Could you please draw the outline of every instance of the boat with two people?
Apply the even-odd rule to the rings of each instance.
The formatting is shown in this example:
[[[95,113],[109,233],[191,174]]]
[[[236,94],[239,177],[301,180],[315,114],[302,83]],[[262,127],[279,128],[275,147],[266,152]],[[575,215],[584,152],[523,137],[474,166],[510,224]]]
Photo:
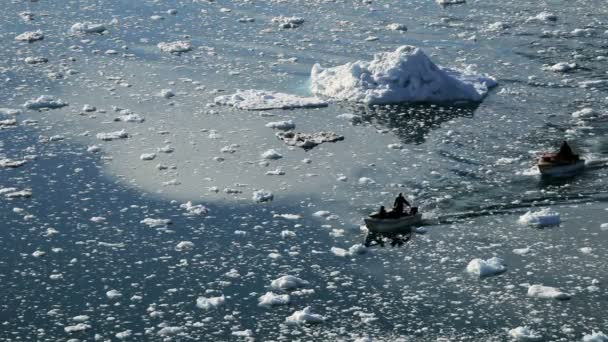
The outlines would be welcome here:
[[[574,154],[571,148],[567,142],[563,141],[559,151],[555,153],[544,153],[539,159],[537,165],[541,175],[552,177],[566,177],[571,176],[581,171],[585,166],[585,160],[581,159],[578,154]]]
[[[404,198],[401,192],[394,201],[393,209],[387,212],[383,206],[380,207],[379,211],[371,214],[364,219],[366,226],[371,233],[391,233],[404,231],[409,229],[414,225],[421,223],[422,219],[422,215],[418,211],[418,207],[414,207]]]

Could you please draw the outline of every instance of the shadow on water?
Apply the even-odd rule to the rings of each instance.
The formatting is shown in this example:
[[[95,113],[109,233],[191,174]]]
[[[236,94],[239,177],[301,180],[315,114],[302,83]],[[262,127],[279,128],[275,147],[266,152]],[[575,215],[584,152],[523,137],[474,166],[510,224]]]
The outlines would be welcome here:
[[[472,118],[479,105],[478,103],[464,103],[460,104],[447,104],[443,105],[429,104],[407,104],[363,106],[358,106],[351,108],[355,113],[361,116],[363,121],[380,128],[393,130],[403,143],[410,144],[421,144],[425,142],[427,136],[432,130],[440,127],[443,123],[459,117],[465,117]]]
[[[368,232],[365,237],[364,244],[367,247],[376,246],[385,247],[385,243],[390,243],[390,247],[400,247],[411,240],[413,236],[413,232],[412,228],[402,232],[386,233]]]

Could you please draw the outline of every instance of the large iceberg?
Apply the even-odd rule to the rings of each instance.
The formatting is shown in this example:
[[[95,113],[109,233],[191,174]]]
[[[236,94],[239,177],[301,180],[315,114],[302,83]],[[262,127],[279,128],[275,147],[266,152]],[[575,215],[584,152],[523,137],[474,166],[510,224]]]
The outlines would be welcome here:
[[[331,68],[323,68],[318,64],[314,65],[311,72],[311,89],[313,93],[344,101],[372,104],[385,104],[409,102],[446,102],[463,101],[480,102],[487,93],[488,89],[497,85],[496,81],[492,77],[476,75],[469,72],[440,67],[433,63],[422,50],[414,46],[401,46],[396,51],[375,54],[372,61],[358,61]]]

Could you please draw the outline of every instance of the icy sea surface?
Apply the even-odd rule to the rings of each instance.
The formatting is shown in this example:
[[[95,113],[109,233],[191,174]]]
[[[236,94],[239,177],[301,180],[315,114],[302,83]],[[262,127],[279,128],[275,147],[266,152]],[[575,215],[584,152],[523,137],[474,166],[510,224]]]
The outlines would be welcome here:
[[[604,0],[553,1],[489,0],[442,6],[432,1],[137,0],[4,0],[0,17],[0,303],[0,341],[190,341],[509,341],[608,341],[608,186],[604,180],[608,173],[608,8]],[[372,58],[375,53],[393,51],[404,44],[420,47],[435,64],[492,76],[499,84],[479,103],[366,106],[328,100],[325,107],[249,111],[216,104],[214,98],[250,88],[310,97],[310,70],[316,62],[326,68]],[[425,221],[413,234],[364,249],[363,217],[383,204],[388,206],[400,191],[421,208]],[[539,153],[557,148],[566,138],[590,165],[577,177],[551,181],[541,178],[532,166]],[[303,133],[333,132],[344,139],[306,149],[286,144],[274,134],[290,126]]]

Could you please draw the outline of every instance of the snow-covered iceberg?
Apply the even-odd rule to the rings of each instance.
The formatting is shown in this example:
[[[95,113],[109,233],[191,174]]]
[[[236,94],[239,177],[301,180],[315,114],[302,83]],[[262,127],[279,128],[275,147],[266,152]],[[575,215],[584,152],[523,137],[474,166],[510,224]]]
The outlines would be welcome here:
[[[331,68],[323,68],[318,64],[314,65],[311,72],[311,89],[314,94],[326,96],[337,100],[370,104],[385,104],[409,102],[446,102],[463,101],[480,102],[487,93],[488,89],[497,85],[496,81],[488,76],[475,75],[469,72],[440,67],[433,63],[422,50],[414,46],[402,46],[393,52],[376,53],[372,61],[358,61]]]

